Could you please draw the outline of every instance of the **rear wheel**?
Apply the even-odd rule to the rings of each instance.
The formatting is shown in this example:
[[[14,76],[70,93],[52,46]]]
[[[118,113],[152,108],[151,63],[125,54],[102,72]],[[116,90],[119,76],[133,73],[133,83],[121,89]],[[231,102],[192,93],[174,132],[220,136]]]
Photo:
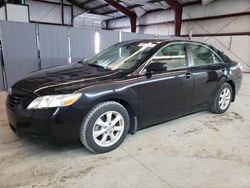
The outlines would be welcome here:
[[[109,102],[104,102],[99,104],[92,109],[86,116],[81,126],[80,133],[80,139],[82,143],[86,148],[92,152],[97,153],[104,153],[112,150],[118,147],[122,143],[126,136],[128,132],[129,128],[129,115],[126,109],[120,104],[112,101],[107,101]]]
[[[226,83],[220,88],[220,89],[211,106],[210,109],[211,112],[219,114],[226,112],[230,105],[232,100],[232,88],[230,84]]]

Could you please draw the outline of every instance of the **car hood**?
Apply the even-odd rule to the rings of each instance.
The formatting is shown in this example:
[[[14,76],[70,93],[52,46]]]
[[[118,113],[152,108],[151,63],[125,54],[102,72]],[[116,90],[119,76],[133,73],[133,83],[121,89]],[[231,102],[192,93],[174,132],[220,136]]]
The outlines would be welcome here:
[[[39,94],[45,94],[50,93],[48,94],[59,93],[70,93],[90,85],[107,82],[122,75],[120,71],[105,70],[101,68],[88,66],[83,64],[75,63],[75,64],[56,67],[36,72],[30,74],[25,78],[16,83],[13,87],[15,87],[31,92]]]

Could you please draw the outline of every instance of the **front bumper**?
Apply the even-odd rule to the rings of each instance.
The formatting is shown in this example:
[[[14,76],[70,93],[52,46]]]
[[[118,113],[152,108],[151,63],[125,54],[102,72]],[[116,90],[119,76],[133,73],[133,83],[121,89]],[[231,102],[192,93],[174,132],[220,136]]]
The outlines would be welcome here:
[[[28,136],[45,139],[53,142],[58,144],[71,143],[79,141],[79,132],[81,124],[85,115],[88,111],[88,109],[77,106],[72,106],[60,108],[56,108],[41,110],[30,110],[15,108],[9,107],[11,106],[6,105],[6,110],[9,121],[10,126],[13,131],[19,136]]]

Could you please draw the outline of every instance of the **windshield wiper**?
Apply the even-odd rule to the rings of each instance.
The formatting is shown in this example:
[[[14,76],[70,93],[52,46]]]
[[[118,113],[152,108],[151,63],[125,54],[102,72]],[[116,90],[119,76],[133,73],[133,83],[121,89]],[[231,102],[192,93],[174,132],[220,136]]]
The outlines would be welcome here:
[[[88,63],[87,65],[90,66],[100,68],[105,70],[109,70],[108,69],[102,66],[101,65]]]
[[[89,64],[85,62],[87,61],[85,61],[81,60],[83,61],[79,61],[76,63],[83,64]]]

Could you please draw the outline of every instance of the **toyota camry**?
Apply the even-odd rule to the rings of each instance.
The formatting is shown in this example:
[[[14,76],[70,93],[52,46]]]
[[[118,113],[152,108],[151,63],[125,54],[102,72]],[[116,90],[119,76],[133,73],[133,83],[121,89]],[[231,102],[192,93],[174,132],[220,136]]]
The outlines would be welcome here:
[[[48,139],[58,144],[70,143],[79,141],[90,151],[96,153],[102,153],[110,151],[118,147],[124,140],[128,133],[134,134],[137,130],[195,112],[206,110],[219,114],[226,112],[230,105],[235,100],[236,94],[240,89],[242,77],[240,64],[232,60],[223,53],[210,45],[198,42],[179,40],[135,40],[118,43],[108,48],[91,58],[67,65],[48,69],[29,74],[27,77],[17,82],[9,89],[6,104],[6,109],[11,129],[18,135],[23,136],[29,135]]]

